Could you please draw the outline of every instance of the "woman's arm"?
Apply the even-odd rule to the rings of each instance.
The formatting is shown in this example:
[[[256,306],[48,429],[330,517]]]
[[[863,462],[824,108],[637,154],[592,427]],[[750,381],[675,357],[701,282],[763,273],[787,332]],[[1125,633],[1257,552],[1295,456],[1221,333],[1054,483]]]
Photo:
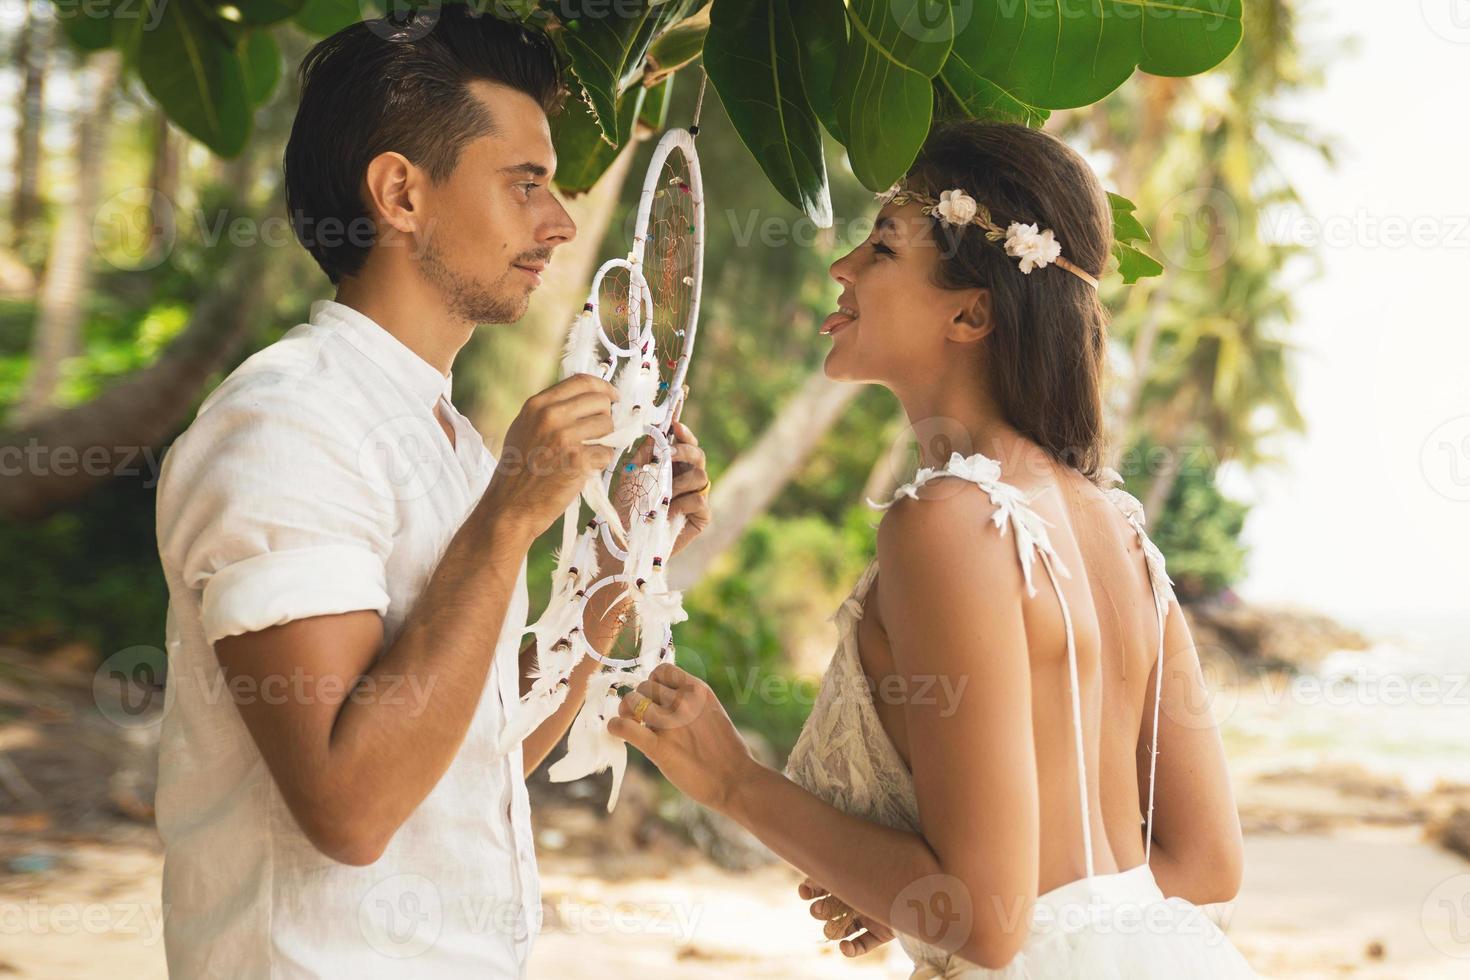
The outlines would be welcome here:
[[[1229,901],[1239,892],[1243,871],[1242,833],[1223,744],[1212,710],[1211,694],[1204,680],[1195,644],[1179,605],[1172,602],[1166,621],[1163,694],[1161,700],[1152,845],[1149,864],[1163,893],[1201,904]],[[1151,673],[1137,753],[1141,812],[1147,815],[1153,703],[1156,675]]]
[[[905,683],[905,709],[923,835],[893,829],[841,812],[753,760],[707,685],[668,664],[630,696],[608,730],[638,747],[681,789],[697,801],[735,818],[785,860],[831,889],[861,914],[989,968],[1008,963],[1027,938],[1035,896],[1039,841],[1035,756],[1032,740],[1028,662],[1021,606],[1023,583],[1013,541],[992,531],[993,506],[976,488],[966,487],[923,502],[905,502],[891,509],[879,530],[880,604],[899,676]],[[644,695],[653,698],[640,726],[629,717]],[[955,533],[955,528],[983,529],[987,534]]]

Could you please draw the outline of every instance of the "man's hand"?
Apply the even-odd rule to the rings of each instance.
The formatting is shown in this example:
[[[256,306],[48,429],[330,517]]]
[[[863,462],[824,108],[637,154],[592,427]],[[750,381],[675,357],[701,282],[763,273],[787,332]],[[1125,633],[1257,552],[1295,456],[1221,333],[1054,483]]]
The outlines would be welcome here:
[[[823,886],[807,878],[797,887],[800,898],[811,902],[810,911],[813,917],[825,922],[824,935],[831,940],[842,940],[840,947],[845,956],[854,957],[863,955],[892,940],[895,933],[884,924],[869,920],[857,913]]]
[[[710,525],[711,515],[707,494],[703,492],[710,485],[705,456],[694,433],[685,424],[676,422],[672,428],[674,456],[672,494],[669,509],[670,519],[679,514],[685,514],[685,524],[670,553],[676,554]],[[626,527],[629,523],[631,510],[645,507],[649,504],[650,488],[644,487],[636,478],[636,468],[651,462],[653,449],[652,438],[645,437],[629,460],[635,472],[619,475],[613,498]]]
[[[495,498],[497,510],[524,522],[532,539],[546,530],[576,499],[589,477],[605,468],[612,460],[614,451],[610,447],[583,444],[587,440],[599,438],[612,432],[612,404],[620,398],[615,386],[591,375],[576,374],[530,397],[506,433],[504,449],[485,495]]]

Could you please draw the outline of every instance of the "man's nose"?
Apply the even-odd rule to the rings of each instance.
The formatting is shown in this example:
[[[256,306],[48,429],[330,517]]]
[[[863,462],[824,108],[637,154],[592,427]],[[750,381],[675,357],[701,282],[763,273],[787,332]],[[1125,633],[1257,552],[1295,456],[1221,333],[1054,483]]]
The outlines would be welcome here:
[[[543,239],[549,244],[554,246],[569,243],[575,239],[577,232],[577,227],[575,222],[560,200],[556,200],[556,216],[549,226]]]

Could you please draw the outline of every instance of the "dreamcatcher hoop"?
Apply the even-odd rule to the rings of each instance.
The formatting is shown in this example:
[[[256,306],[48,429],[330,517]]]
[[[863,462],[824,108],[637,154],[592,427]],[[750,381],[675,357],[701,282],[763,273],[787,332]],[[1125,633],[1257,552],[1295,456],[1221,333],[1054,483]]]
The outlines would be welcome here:
[[[612,446],[615,455],[607,467],[589,478],[580,497],[566,509],[551,598],[541,617],[526,630],[535,635],[537,651],[531,690],[512,707],[499,747],[508,752],[565,702],[576,665],[588,655],[600,663],[589,678],[585,698],[568,736],[568,753],[548,771],[552,781],[568,781],[612,767],[615,775],[607,809],[615,806],[626,760],[626,745],[606,731],[607,722],[617,713],[620,687],[637,686],[658,664],[674,660],[673,625],[686,619],[681,593],[668,587],[666,561],[683,525],[683,516],[668,517],[673,482],[674,430],[687,396],[686,380],[696,338],[703,274],[705,212],[701,171],[695,146],[705,83],[703,77],[692,125],[664,132],[654,149],[641,190],[630,253],[604,262],[595,274],[583,309],[571,326],[562,363],[564,377],[588,372],[615,384],[621,396],[614,406],[614,432],[592,443]],[[688,197],[688,272],[679,278],[689,291],[688,310],[674,324],[674,336],[682,340],[667,381],[659,381],[658,304],[645,269],[652,217],[661,191]],[[588,641],[581,627],[589,600],[600,591],[617,586],[631,599],[639,634],[637,658],[604,658]],[[648,508],[631,507],[626,529],[610,497],[614,474],[623,469],[627,480],[635,466],[621,461],[632,446],[646,435],[652,442],[652,459],[638,476],[649,480]],[[618,311],[627,313],[627,343],[622,345],[609,336],[600,297],[610,274],[627,275],[627,295]],[[603,575],[598,568],[598,540],[622,566],[620,571]],[[583,525],[580,511],[585,500],[595,515]],[[670,244],[670,254],[677,255],[677,240]]]

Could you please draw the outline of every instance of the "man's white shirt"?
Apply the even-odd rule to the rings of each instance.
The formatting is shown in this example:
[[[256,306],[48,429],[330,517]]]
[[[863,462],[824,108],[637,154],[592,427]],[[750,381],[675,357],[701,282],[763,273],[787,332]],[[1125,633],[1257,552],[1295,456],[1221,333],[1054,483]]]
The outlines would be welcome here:
[[[520,748],[497,757],[494,744],[519,687],[518,650],[528,614],[525,563],[499,636],[483,637],[495,650],[490,674],[462,746],[442,779],[393,837],[379,861],[363,867],[341,864],[315,850],[292,817],[233,701],[211,646],[219,639],[313,616],[372,609],[384,617],[384,651],[393,642],[455,533],[479,500],[496,466],[481,437],[449,401],[452,381],[360,312],[333,301],[317,301],[307,322],[245,361],[205,400],[192,424],[166,453],[157,494],[158,544],[170,594],[167,634],[168,674],[161,734],[157,821],[165,849],[163,892],[167,957],[172,978],[438,977],[521,978],[539,924],[540,897]],[[432,678],[369,693],[421,705]],[[286,699],[308,689],[289,676],[246,696]],[[454,427],[454,448],[433,415],[437,404]]]

